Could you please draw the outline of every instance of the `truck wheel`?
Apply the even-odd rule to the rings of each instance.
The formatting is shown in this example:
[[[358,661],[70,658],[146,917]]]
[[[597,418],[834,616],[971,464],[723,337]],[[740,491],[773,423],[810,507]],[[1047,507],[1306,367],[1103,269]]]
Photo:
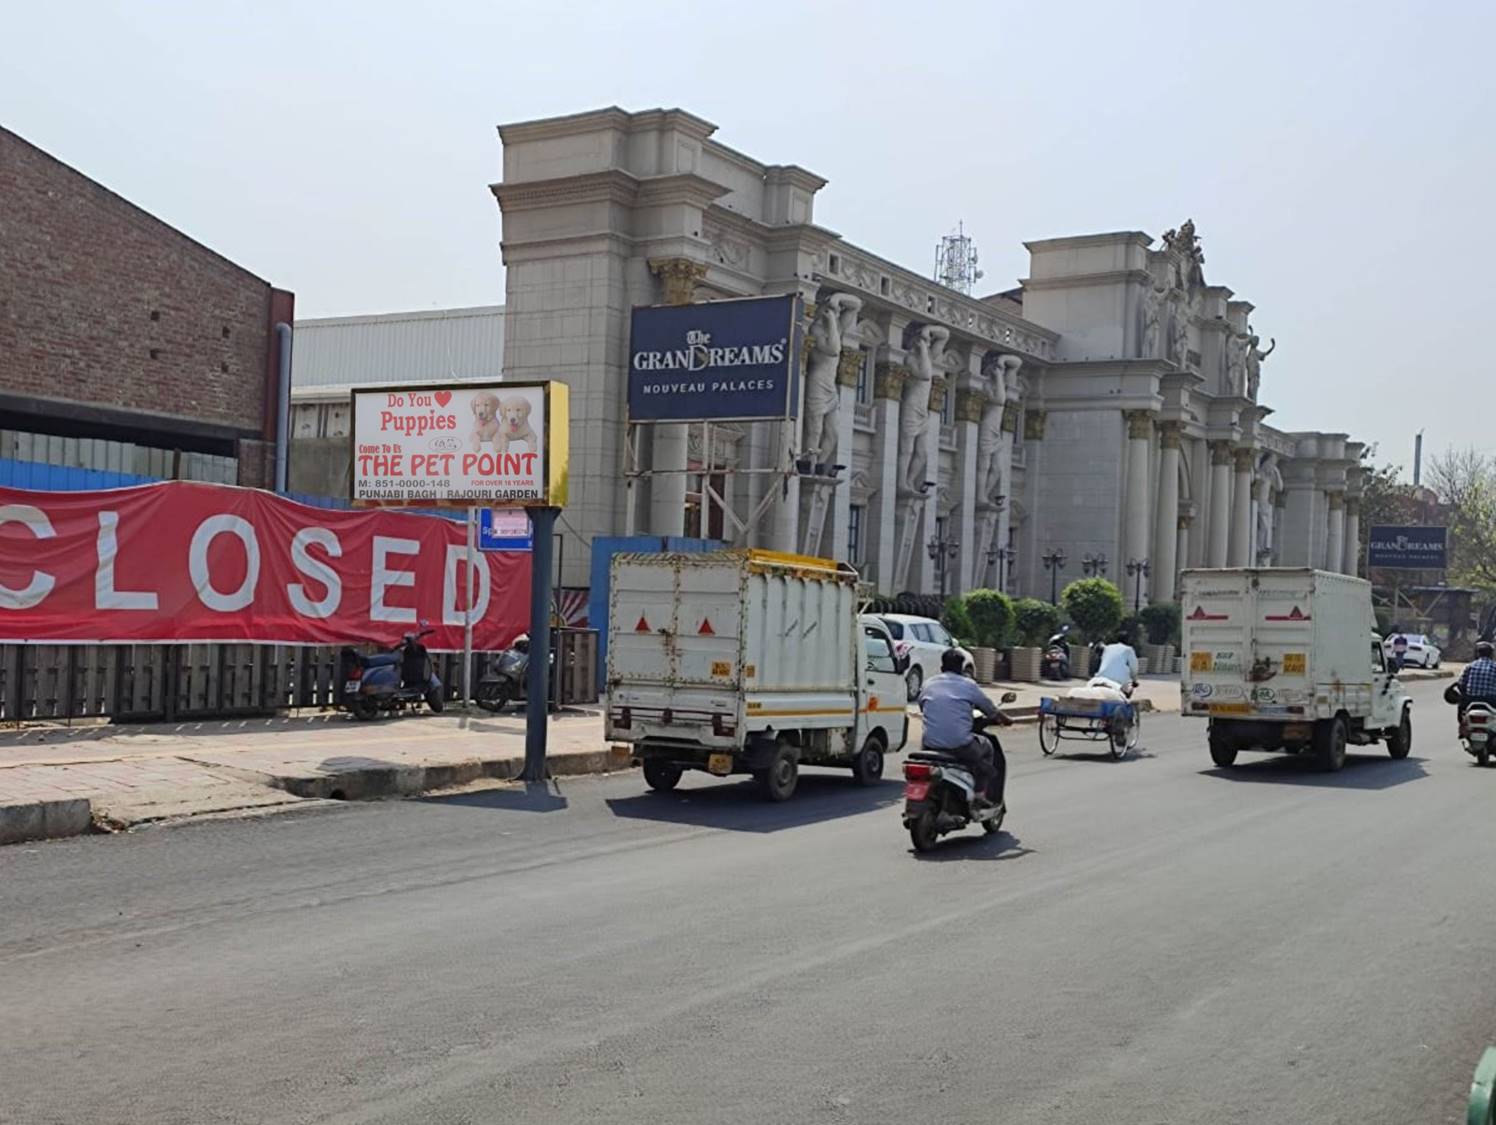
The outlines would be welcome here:
[[[655,760],[646,760],[643,764],[643,774],[648,786],[655,791],[665,792],[675,789],[682,777],[683,771],[680,767],[668,762]]]
[[[763,798],[775,802],[785,801],[793,795],[798,781],[798,760],[792,747],[782,743],[777,746],[768,768],[753,772]]]
[[[1386,745],[1391,758],[1398,760],[1406,758],[1411,750],[1412,740],[1412,730],[1411,717],[1405,709],[1399,727],[1387,736]]]
[[[935,812],[927,810],[909,824],[909,828],[912,844],[917,852],[925,853],[935,849],[938,837]]]
[[[1345,719],[1338,717],[1318,723],[1315,733],[1316,751],[1321,769],[1331,772],[1337,772],[1344,766],[1348,736]]]
[[[1212,732],[1209,739],[1209,749],[1213,763],[1219,768],[1229,768],[1234,765],[1238,754],[1238,749],[1223,736]]]
[[[869,736],[861,750],[853,761],[852,772],[855,779],[861,786],[873,786],[878,784],[883,777],[885,748],[875,733]]]

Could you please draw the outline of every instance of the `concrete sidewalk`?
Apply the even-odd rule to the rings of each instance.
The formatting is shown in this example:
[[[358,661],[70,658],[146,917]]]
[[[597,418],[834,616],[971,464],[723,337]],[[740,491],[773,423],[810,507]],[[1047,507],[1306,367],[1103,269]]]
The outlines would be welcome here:
[[[211,814],[242,813],[306,806],[310,802],[410,794],[465,784],[481,778],[512,779],[520,773],[524,751],[524,716],[478,714],[418,714],[357,723],[342,713],[134,727],[104,724],[32,725],[0,734],[0,843],[121,829],[153,821]],[[555,775],[601,772],[624,765],[603,741],[601,715],[596,711],[553,716],[549,741],[550,767]]]

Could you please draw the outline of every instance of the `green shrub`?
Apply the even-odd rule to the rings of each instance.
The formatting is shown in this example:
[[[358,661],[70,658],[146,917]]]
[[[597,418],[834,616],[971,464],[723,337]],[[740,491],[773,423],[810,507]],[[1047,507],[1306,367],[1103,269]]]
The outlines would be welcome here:
[[[1118,630],[1126,642],[1137,650],[1145,640],[1145,632],[1141,616],[1137,614],[1127,614],[1120,623]]]
[[[1150,642],[1157,645],[1178,644],[1181,634],[1181,606],[1176,603],[1156,603],[1143,608],[1139,616],[1146,629]]]
[[[975,643],[975,630],[963,598],[956,596],[951,596],[945,600],[941,621],[958,642],[966,647]]]
[[[1013,608],[1018,644],[1025,647],[1042,647],[1059,628],[1061,617],[1059,609],[1050,603],[1031,598],[1023,598],[1014,603]]]
[[[978,589],[965,594],[964,607],[971,625],[976,642],[979,646],[997,649],[1006,647],[1013,622],[1014,608],[1011,599],[1001,591],[989,589]]]
[[[1124,608],[1121,592],[1113,583],[1103,577],[1075,580],[1064,588],[1061,601],[1072,622],[1086,641],[1109,640],[1123,618]]]

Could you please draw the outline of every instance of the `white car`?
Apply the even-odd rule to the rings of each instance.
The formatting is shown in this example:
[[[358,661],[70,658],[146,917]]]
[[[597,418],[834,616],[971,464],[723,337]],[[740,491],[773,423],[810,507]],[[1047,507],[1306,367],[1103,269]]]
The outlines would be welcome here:
[[[1442,661],[1442,652],[1427,635],[1417,634],[1402,634],[1408,643],[1402,662],[1405,667],[1417,667],[1429,669],[1438,668]],[[1398,635],[1394,634],[1383,641],[1384,654],[1389,661],[1397,654],[1394,640]]]
[[[963,658],[963,673],[974,677],[975,669],[974,660],[970,652],[958,646],[954,639],[939,621],[924,617],[895,614],[880,614],[880,618],[887,626],[894,640],[896,654],[900,657],[908,656],[911,664],[906,674],[909,701],[916,700],[924,682],[940,672],[942,656],[949,648],[960,652]]]

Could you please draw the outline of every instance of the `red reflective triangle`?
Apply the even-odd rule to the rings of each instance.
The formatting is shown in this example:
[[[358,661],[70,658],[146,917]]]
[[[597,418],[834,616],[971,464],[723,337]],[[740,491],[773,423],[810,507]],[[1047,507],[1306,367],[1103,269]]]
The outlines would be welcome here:
[[[699,631],[699,635],[715,635],[715,632],[712,627],[708,618],[704,618]]]
[[[636,626],[635,632],[647,633],[652,631],[651,630],[644,615],[642,614]]]

